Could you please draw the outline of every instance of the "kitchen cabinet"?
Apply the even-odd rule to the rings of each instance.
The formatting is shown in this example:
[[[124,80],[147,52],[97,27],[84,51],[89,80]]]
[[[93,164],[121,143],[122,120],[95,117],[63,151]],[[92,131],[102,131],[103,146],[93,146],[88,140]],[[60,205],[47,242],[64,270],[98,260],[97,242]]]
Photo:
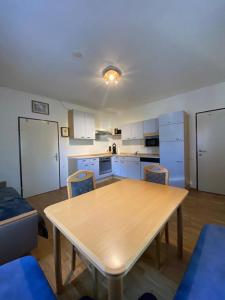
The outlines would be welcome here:
[[[87,139],[91,139],[94,140],[95,138],[95,123],[94,116],[90,113],[85,113],[85,135]]]
[[[125,161],[125,167],[126,173],[126,177],[134,179],[136,179],[140,180],[140,161],[138,162],[139,161],[134,162],[136,161],[131,161],[127,160],[129,161]]]
[[[80,170],[88,170],[89,168],[89,159],[80,159],[78,160],[77,161],[77,171]]]
[[[114,156],[113,158],[112,156],[112,172],[114,176],[121,176],[121,169],[120,158],[118,156]]]
[[[186,113],[183,111],[176,111],[178,112],[173,112],[162,115],[159,118],[159,126],[167,125],[171,124],[175,124],[184,123],[185,119],[185,117]]]
[[[137,123],[132,123],[123,125],[122,128],[122,140],[130,140],[143,139],[143,122],[135,122]]]
[[[143,124],[144,136],[154,136],[159,134],[159,122],[158,118],[154,118],[154,119],[145,120]]]
[[[75,139],[84,139],[88,140],[88,139],[92,140],[95,139],[95,123],[94,116],[90,113],[73,110],[70,110],[68,114],[68,121],[69,125],[70,137],[74,138]]]
[[[94,172],[96,180],[99,176],[99,158],[91,158],[89,161],[89,168],[90,168],[89,170]]]
[[[77,159],[77,164],[76,171],[81,170],[86,170],[94,172],[96,178],[100,177],[99,176],[99,158],[92,158],[90,159]]]
[[[126,177],[127,174],[126,169],[125,163],[126,157],[120,157],[120,176],[125,177]]]
[[[140,158],[138,157],[120,157],[120,176],[130,178],[136,179],[140,179]]]
[[[143,122],[137,122],[135,123],[131,123],[131,139],[143,139]]]
[[[184,141],[184,127],[183,123],[178,123],[180,124],[169,124],[165,126],[160,126],[160,141]]]
[[[122,140],[129,140],[131,136],[131,128],[130,124],[125,124],[121,127],[122,131],[122,137],[121,135]]]
[[[189,171],[188,152],[187,117],[187,113],[183,112],[178,112],[170,113],[166,115],[160,116],[159,121],[159,128],[160,150],[160,164],[164,167],[168,169],[169,173],[169,184],[175,186],[181,187],[185,187],[189,182]]]

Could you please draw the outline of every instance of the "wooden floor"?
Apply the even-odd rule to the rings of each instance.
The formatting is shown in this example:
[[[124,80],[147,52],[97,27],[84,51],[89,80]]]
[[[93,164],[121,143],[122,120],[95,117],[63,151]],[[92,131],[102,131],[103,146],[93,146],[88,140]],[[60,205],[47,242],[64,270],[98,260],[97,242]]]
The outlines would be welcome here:
[[[139,296],[145,292],[152,292],[157,296],[158,300],[171,300],[181,279],[200,232],[203,225],[207,223],[221,224],[225,225],[225,196],[217,195],[191,190],[183,205],[184,223],[184,257],[182,261],[177,258],[176,253],[176,218],[174,215],[169,223],[170,237],[170,245],[162,244],[162,266],[159,271],[155,266],[154,253],[154,244],[150,247],[125,278],[124,284],[125,300],[137,300]],[[92,296],[92,285],[91,276],[84,266],[82,262],[78,260],[76,269],[71,282],[66,286],[63,294],[57,298],[61,300],[76,300],[83,296],[87,295]],[[54,268],[52,250],[52,228],[50,223],[45,218],[50,235],[48,240],[40,237],[38,247],[33,253],[38,260],[53,289],[55,288],[54,275]],[[43,215],[43,209],[47,206],[63,200],[67,198],[67,193],[65,187],[63,189],[29,198],[29,202]],[[70,245],[68,241],[62,237],[62,256],[63,280],[65,281],[69,272],[70,260]],[[103,278],[100,276],[99,293],[99,300],[107,299],[106,284]],[[106,184],[114,183],[115,179],[97,185],[99,187]]]

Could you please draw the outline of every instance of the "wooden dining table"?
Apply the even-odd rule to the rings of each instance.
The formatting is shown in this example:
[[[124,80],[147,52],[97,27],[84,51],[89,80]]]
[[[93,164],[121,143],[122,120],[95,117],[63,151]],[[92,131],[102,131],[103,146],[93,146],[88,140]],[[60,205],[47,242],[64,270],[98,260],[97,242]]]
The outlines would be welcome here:
[[[164,227],[174,212],[177,212],[177,233],[178,255],[182,258],[183,249],[182,206],[183,202],[188,193],[186,189],[174,187],[137,180],[125,179],[81,195],[47,207],[44,211],[47,217],[53,224],[54,255],[55,261],[56,289],[58,293],[62,288],[61,260],[60,247],[60,232],[64,235],[87,261],[107,278],[108,284],[108,300],[119,300],[123,299],[123,278],[131,269],[137,261]]]

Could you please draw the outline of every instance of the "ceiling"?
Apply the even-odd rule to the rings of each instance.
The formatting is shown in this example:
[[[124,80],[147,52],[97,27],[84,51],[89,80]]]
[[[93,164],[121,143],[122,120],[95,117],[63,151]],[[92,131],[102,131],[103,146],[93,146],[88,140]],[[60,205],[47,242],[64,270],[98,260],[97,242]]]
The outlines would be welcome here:
[[[115,0],[111,1],[101,0],[65,0],[61,1],[49,0],[0,0],[0,85],[9,87],[94,108],[112,111],[125,109],[216,83],[225,81],[225,0]],[[124,74],[117,87],[107,87],[101,76],[103,68],[110,64],[119,66]],[[73,54],[80,51],[82,57],[78,54]]]

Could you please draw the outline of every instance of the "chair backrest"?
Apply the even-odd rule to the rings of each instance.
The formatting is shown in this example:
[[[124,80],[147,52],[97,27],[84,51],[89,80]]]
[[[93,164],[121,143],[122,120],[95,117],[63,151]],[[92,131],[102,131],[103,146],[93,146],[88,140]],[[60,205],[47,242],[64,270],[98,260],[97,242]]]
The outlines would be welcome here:
[[[70,198],[75,197],[80,195],[91,191],[95,189],[96,187],[94,172],[85,170],[81,170],[76,172],[67,178],[67,185],[68,197]]]
[[[158,164],[154,164],[144,167],[144,180],[147,181],[155,183],[163,184],[168,185],[168,175],[169,177],[168,171],[167,169]]]

